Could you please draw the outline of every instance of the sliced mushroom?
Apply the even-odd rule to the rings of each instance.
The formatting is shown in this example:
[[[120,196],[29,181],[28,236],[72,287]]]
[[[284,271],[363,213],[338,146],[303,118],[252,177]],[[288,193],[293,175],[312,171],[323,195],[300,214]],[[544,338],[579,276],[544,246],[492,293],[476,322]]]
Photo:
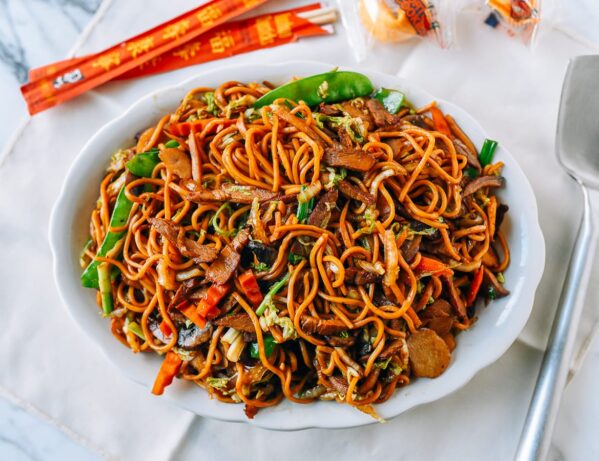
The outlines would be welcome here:
[[[334,167],[341,167],[356,171],[365,172],[369,171],[375,165],[375,160],[373,156],[364,150],[337,146],[338,147],[326,148],[323,158],[323,162],[328,165]]]
[[[317,334],[330,336],[331,335],[335,335],[347,329],[345,323],[337,319],[319,319],[308,316],[303,316],[301,319],[301,326],[304,331],[309,334],[317,333]]]
[[[191,178],[192,174],[191,159],[187,153],[177,148],[165,148],[159,152],[159,158],[163,161],[170,173],[178,176],[183,179],[187,179]]]
[[[484,267],[484,279],[488,284],[494,288],[497,297],[504,297],[509,295],[510,293],[497,279],[495,275],[486,267]]]
[[[401,252],[406,262],[410,263],[418,253],[420,248],[420,244],[422,239],[422,235],[416,235],[413,239],[407,240],[402,244],[401,248]]]
[[[188,326],[184,323],[174,322],[178,329],[177,346],[180,348],[186,350],[193,350],[210,339],[212,335],[213,327],[211,323],[207,322],[204,328],[200,328],[194,324]],[[160,328],[160,324],[156,318],[150,317],[148,320],[148,326],[153,335],[160,341],[166,344],[169,341]]]
[[[244,313],[233,314],[221,317],[213,321],[214,324],[218,326],[224,326],[233,328],[236,330],[244,332],[253,333],[255,332],[255,328],[251,319],[247,313],[243,312]]]
[[[396,124],[400,121],[400,117],[399,117],[388,112],[380,101],[376,99],[367,99],[366,105],[372,116],[376,125],[380,127]]]
[[[338,198],[338,194],[337,190],[330,190],[323,194],[316,204],[308,219],[308,224],[324,229],[327,227],[331,217],[331,211],[335,208]]]
[[[345,269],[345,283],[350,284],[358,285],[358,286],[376,282],[381,280],[381,276],[379,275],[359,268],[353,267],[349,267]]]
[[[205,262],[212,262],[218,257],[218,251],[213,245],[202,245],[191,239],[183,237],[180,227],[173,222],[158,218],[149,218],[148,221],[160,234],[179,250],[182,255],[191,259],[198,264]]]
[[[260,203],[282,197],[281,194],[256,187],[251,186],[239,185],[231,183],[226,183],[221,185],[220,189],[212,190],[197,190],[187,194],[187,199],[196,203],[211,202],[220,202],[229,201],[234,203],[251,204],[256,197]]]
[[[207,269],[205,273],[205,278],[214,284],[221,285],[228,281],[236,270],[241,260],[240,253],[249,241],[250,236],[248,229],[242,229],[235,237],[230,244],[226,245],[221,251],[218,257]]]
[[[498,187],[502,187],[504,183],[504,178],[497,176],[481,176],[469,182],[466,186],[463,191],[463,198],[471,195],[477,191],[482,188],[489,187],[495,188]]]
[[[480,162],[477,156],[473,153],[468,148],[463,142],[454,137],[453,142],[457,153],[466,157],[469,164],[475,168],[480,174],[481,169],[482,170]]]
[[[339,181],[339,192],[346,197],[352,199],[359,201],[367,205],[373,205],[375,201],[373,196],[368,192],[363,190],[359,187],[346,180]]]
[[[420,316],[421,319],[426,327],[433,330],[442,337],[450,332],[453,326],[455,320],[455,316],[452,311],[452,306],[445,299],[438,299],[425,309]]]
[[[200,278],[195,278],[184,281],[180,284],[174,296],[170,302],[168,307],[170,308],[176,306],[190,297],[192,293],[200,287],[202,282]]]
[[[444,278],[446,282],[447,289],[451,303],[456,312],[459,317],[463,319],[467,317],[467,313],[465,304],[461,296],[460,291],[455,285],[453,280],[453,276],[446,276],[442,278]]]

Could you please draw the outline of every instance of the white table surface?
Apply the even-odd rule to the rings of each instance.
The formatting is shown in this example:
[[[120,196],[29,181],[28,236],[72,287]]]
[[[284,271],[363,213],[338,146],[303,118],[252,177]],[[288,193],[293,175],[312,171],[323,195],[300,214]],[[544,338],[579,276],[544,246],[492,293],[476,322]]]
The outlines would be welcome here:
[[[3,103],[0,107],[0,151],[4,148],[11,135],[26,115],[25,107],[18,90],[19,84],[25,80],[27,68],[63,58],[98,6],[101,0],[0,0],[0,97]],[[568,387],[565,392],[550,456],[551,460],[571,459],[582,460],[599,459],[599,444],[596,438],[597,423],[599,411],[599,400],[596,396],[596,384],[599,380],[599,342],[596,341],[579,372]],[[99,459],[97,455],[81,446],[60,429],[46,422],[42,415],[33,414],[23,409],[9,398],[0,397],[0,460],[75,460]],[[517,342],[501,361],[507,361],[516,353],[527,357],[527,361],[535,370],[540,362],[541,353],[523,344]],[[485,376],[484,371],[474,380],[484,385]],[[528,386],[524,384],[522,391],[529,392]]]

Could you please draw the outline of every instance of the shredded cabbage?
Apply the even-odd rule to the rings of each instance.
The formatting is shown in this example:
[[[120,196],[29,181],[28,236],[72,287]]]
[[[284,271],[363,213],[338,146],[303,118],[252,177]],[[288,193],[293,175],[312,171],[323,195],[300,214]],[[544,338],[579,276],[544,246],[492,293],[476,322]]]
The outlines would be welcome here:
[[[374,363],[374,366],[383,370],[386,370],[391,361],[392,357],[390,357],[386,360],[382,361],[378,361]]]
[[[276,325],[282,328],[282,335],[285,340],[296,339],[298,337],[292,320],[288,317],[279,317],[277,309],[271,301],[268,305],[263,315],[260,319],[260,325],[265,332],[270,326]]]
[[[225,378],[220,378],[208,377],[205,382],[211,387],[220,391],[224,395],[232,396],[233,400],[236,400],[235,397],[239,398],[236,393],[235,388],[229,389],[228,384],[231,378],[223,377]]]
[[[233,112],[242,107],[251,107],[257,99],[254,96],[247,94],[236,100],[229,102],[225,109],[225,114],[226,118],[231,118]]]
[[[337,187],[339,183],[347,177],[347,170],[344,168],[340,168],[338,173],[334,168],[328,167],[326,169],[329,173],[329,177],[328,182],[323,187],[328,190]]]
[[[218,116],[218,108],[215,103],[215,97],[214,92],[206,92],[208,93],[204,93],[204,101],[205,101],[207,105],[205,109],[204,110],[209,113],[215,116]]]

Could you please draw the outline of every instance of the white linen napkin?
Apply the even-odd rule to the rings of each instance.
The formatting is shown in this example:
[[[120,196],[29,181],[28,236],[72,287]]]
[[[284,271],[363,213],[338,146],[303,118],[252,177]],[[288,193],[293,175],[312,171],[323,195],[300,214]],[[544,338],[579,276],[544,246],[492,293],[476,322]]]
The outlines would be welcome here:
[[[0,311],[5,329],[0,337],[0,390],[18,396],[71,430],[106,457],[118,459],[239,459],[251,453],[253,458],[320,459],[343,456],[352,460],[381,455],[383,459],[482,459],[508,459],[514,451],[541,353],[517,343],[497,362],[480,373],[464,388],[441,401],[411,410],[387,424],[339,431],[311,430],[294,433],[276,433],[247,426],[197,418],[149,395],[146,390],[128,381],[110,365],[61,307],[52,279],[51,257],[47,243],[48,217],[70,162],[93,133],[144,94],[208,69],[235,62],[261,63],[291,59],[315,59],[340,65],[354,65],[341,29],[335,37],[324,37],[134,81],[111,83],[36,117],[29,122],[0,168]],[[580,210],[576,187],[558,166],[553,152],[555,124],[561,84],[568,57],[589,52],[586,48],[558,32],[545,35],[534,53],[520,44],[479,25],[480,17],[463,16],[459,23],[462,40],[459,50],[443,51],[425,42],[382,50],[380,55],[369,57],[362,67],[398,74],[414,80],[431,93],[461,105],[514,154],[535,188],[547,249],[547,265],[530,322],[521,337],[529,344],[542,345],[557,301]],[[186,0],[115,0],[106,7],[82,44],[81,53],[96,51],[192,8]],[[266,5],[271,10],[309,2],[305,1],[280,0]],[[587,308],[583,325],[590,325],[596,314]],[[587,300],[597,299],[597,287],[590,285]]]

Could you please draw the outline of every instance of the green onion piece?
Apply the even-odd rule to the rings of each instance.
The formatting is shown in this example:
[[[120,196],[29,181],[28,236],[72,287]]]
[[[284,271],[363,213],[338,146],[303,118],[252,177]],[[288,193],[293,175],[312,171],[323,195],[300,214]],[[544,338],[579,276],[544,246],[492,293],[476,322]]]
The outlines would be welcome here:
[[[477,169],[473,167],[469,167],[464,170],[465,174],[472,179],[476,178],[479,174]]]
[[[113,310],[113,306],[112,287],[110,273],[110,264],[105,262],[97,265],[98,281],[99,287],[101,295],[102,307],[103,312],[104,316],[108,316]]]
[[[295,254],[290,252],[288,256],[288,261],[295,265],[299,263],[301,261],[305,259],[303,256]]]
[[[315,199],[313,198],[307,201],[298,201],[297,217],[299,222],[305,222],[308,218],[311,213],[314,206]],[[306,186],[301,186],[301,192],[304,192],[306,190]]]
[[[252,268],[258,272],[262,272],[267,271],[270,267],[269,265],[263,262],[260,262],[256,263],[254,262],[250,264],[251,268]]]
[[[405,100],[405,95],[401,92],[396,90],[381,88],[374,94],[374,98],[380,101],[388,112],[392,114],[397,114],[401,108],[404,104]]]
[[[263,337],[265,356],[270,357],[274,351],[275,347],[277,344],[274,339],[273,335],[267,335]],[[255,359],[260,359],[259,351],[259,347],[257,342],[252,342],[250,348],[250,356]]]
[[[235,230],[226,231],[220,228],[218,221],[218,216],[226,209],[230,210],[230,206],[228,202],[224,202],[219,208],[211,220],[210,223],[213,227],[216,233],[222,236],[229,237],[235,234]]]
[[[287,273],[282,279],[273,285],[258,307],[256,311],[256,316],[262,316],[267,307],[271,305],[273,296],[276,294],[287,284],[291,274]]]
[[[480,162],[483,167],[488,165],[492,163],[494,154],[496,149],[498,145],[497,141],[489,139],[485,139],[483,146],[480,152],[479,157]]]
[[[307,185],[309,186],[302,185],[301,190],[297,198],[299,203],[303,203],[308,202],[315,197],[319,193],[322,188],[320,182],[316,182],[318,183]]]
[[[497,293],[494,287],[493,286],[489,286],[487,292],[487,297],[491,300],[493,300],[497,298]]]
[[[149,150],[149,151],[137,154],[130,160],[126,164],[126,168],[133,174],[140,177],[151,177],[155,167],[160,163],[159,151],[156,147]]]
[[[179,142],[175,140],[169,140],[169,141],[165,143],[165,147],[170,148],[176,148],[180,146]]]
[[[137,323],[133,321],[129,321],[127,324],[127,329],[141,339],[145,341],[146,339],[142,329],[140,325]]]
[[[496,274],[497,281],[498,280],[501,284],[505,283],[505,278],[503,274],[503,273],[500,272]]]

